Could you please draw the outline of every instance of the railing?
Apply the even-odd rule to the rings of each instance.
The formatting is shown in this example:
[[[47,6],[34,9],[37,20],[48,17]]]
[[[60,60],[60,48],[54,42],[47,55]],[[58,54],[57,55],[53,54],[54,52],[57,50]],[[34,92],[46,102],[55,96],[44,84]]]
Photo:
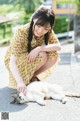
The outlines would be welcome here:
[[[74,31],[71,31],[67,32],[56,34],[58,38],[66,37],[71,38],[72,38],[73,41],[74,39]]]

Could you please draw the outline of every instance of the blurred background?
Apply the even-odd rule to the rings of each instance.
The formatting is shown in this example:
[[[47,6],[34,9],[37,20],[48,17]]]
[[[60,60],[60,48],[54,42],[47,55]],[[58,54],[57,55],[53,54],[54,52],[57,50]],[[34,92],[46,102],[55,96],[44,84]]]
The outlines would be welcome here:
[[[30,19],[34,11],[41,5],[43,5],[50,9],[54,9],[53,10],[56,16],[55,27],[54,25],[53,29],[60,41],[60,42],[64,42],[66,41],[70,43],[74,42],[75,46],[74,47],[75,52],[80,51],[80,0],[0,0],[0,46],[4,45],[9,44],[10,39],[14,33],[17,28],[22,25],[25,24],[30,21]]]

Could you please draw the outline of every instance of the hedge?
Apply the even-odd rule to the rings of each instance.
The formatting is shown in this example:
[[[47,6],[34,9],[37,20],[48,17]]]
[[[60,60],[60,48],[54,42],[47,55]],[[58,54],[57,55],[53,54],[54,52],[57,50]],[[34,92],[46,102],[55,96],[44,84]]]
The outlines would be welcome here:
[[[68,23],[66,20],[69,18],[66,16],[57,16],[55,20],[55,24],[53,28],[54,32],[57,33],[62,33],[67,31]],[[73,30],[73,18],[71,16],[70,21],[70,30]]]

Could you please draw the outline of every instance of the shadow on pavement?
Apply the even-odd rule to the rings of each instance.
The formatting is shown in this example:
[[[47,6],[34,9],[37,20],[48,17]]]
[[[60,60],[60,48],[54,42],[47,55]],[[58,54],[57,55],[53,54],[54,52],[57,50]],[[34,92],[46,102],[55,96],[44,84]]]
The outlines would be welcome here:
[[[71,53],[61,53],[59,54],[61,58],[61,62],[60,60],[59,65],[70,65],[71,63]]]
[[[0,89],[0,112],[4,111],[15,112],[23,110],[29,105],[25,104],[20,105],[22,104],[10,104],[10,103],[12,100],[13,99],[10,95],[11,93],[16,92],[16,89],[12,89],[7,87],[3,87],[5,88]]]

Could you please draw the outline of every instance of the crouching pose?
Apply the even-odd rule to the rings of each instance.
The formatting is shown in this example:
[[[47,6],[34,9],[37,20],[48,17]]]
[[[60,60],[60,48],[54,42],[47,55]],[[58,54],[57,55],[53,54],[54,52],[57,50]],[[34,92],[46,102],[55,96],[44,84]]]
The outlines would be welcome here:
[[[22,94],[26,95],[26,85],[27,85],[32,81],[37,80],[35,79],[39,80],[37,76],[43,72],[50,69],[50,67],[54,66],[58,61],[59,60],[59,56],[57,52],[61,50],[61,47],[59,42],[53,30],[54,20],[55,22],[55,17],[54,12],[44,7],[40,7],[33,15],[31,21],[25,25],[22,26],[18,29],[17,29],[12,38],[10,42],[10,45],[6,53],[5,58],[5,64],[8,70],[9,74],[9,87],[13,88],[17,88],[18,91],[24,93]],[[48,73],[45,73],[45,77],[47,74]]]

